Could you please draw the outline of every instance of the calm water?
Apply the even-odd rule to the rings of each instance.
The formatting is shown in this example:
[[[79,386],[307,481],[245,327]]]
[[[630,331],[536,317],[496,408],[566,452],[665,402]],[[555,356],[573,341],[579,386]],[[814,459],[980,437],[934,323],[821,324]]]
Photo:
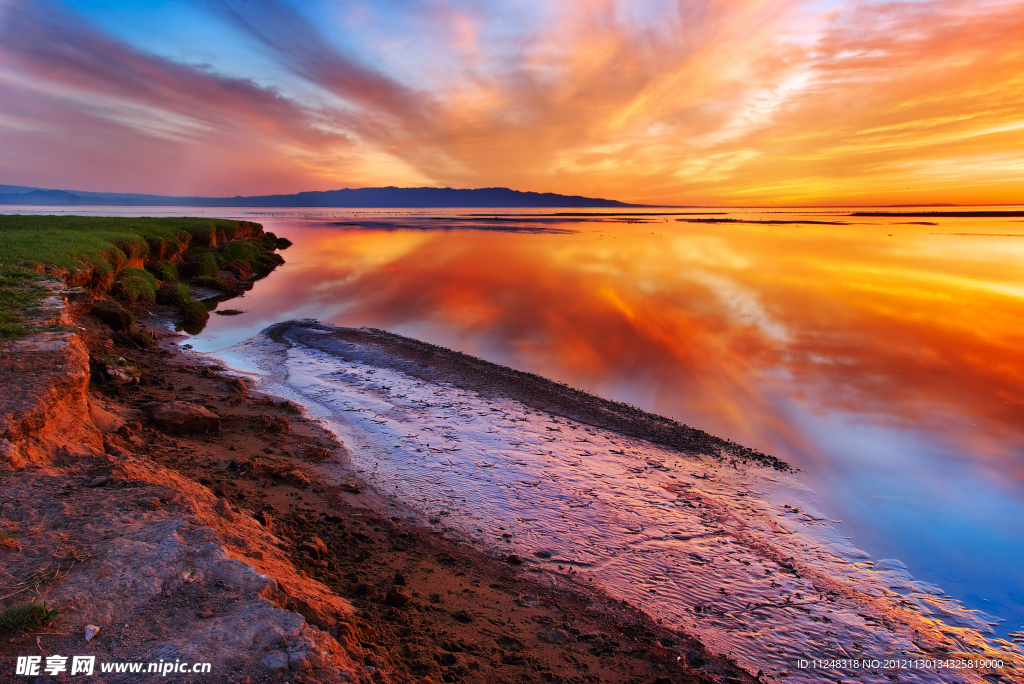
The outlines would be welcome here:
[[[1024,624],[1024,332],[1024,222],[1012,219],[851,218],[849,210],[731,211],[724,218],[844,222],[848,225],[694,223],[692,215],[582,221],[569,217],[524,223],[468,220],[480,212],[290,211],[273,215],[241,209],[216,214],[256,220],[296,243],[284,253],[288,263],[230,306],[247,311],[239,317],[215,317],[193,344],[204,352],[231,346],[277,320],[311,317],[345,326],[373,326],[443,345],[641,406],[781,457],[800,469],[829,517],[844,520],[838,528],[874,557],[901,559],[916,578],[937,584],[967,605],[1006,620],[995,629],[1003,636]],[[179,209],[133,213],[213,214]],[[497,232],[494,227],[518,227],[533,232]]]

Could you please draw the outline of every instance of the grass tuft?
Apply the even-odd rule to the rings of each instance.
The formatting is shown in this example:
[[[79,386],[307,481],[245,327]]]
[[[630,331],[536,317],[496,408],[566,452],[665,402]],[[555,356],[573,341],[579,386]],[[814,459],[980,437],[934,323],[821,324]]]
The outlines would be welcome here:
[[[44,601],[41,605],[33,603],[12,607],[0,613],[0,630],[12,632],[24,632],[49,626],[60,616],[60,610],[50,609]]]
[[[260,259],[262,253],[258,246],[249,242],[241,240],[235,240],[228,243],[223,250],[223,255],[227,262],[242,260],[254,264]]]
[[[143,269],[135,268],[123,268],[119,274],[117,283],[118,289],[118,296],[132,303],[141,302],[152,303],[156,301],[157,282],[153,274]]]
[[[157,301],[159,304],[181,306],[191,300],[191,294],[187,286],[182,283],[169,283],[161,286],[157,291]]]
[[[151,273],[160,281],[170,283],[178,281],[179,277],[178,271],[176,265],[167,261],[159,261],[150,268]]]
[[[205,324],[209,318],[209,312],[204,304],[197,300],[191,300],[182,306],[182,312],[185,323],[193,325]]]
[[[217,258],[218,255],[207,250],[198,250],[190,255],[189,259],[183,267],[183,271],[192,278],[211,277],[216,277],[221,265]]]

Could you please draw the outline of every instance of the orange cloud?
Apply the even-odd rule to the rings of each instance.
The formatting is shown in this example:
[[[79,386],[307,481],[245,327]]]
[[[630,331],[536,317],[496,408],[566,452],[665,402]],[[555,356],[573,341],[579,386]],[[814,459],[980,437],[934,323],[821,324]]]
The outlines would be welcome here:
[[[159,149],[161,162],[197,158],[209,165],[203,186],[250,193],[372,184],[430,184],[472,187],[503,185],[519,189],[602,196],[653,203],[790,203],[1019,202],[1024,195],[1024,165],[1016,153],[1024,144],[1024,4],[1019,0],[964,1],[722,0],[637,5],[609,0],[578,0],[537,7],[532,25],[521,17],[532,5],[463,8],[453,0],[436,0],[417,10],[385,3],[362,10],[384,12],[377,19],[362,17],[359,31],[374,29],[388,39],[358,45],[344,21],[315,21],[284,3],[222,0],[204,6],[287,75],[276,89],[141,52],[65,13],[14,0],[1,10],[0,83],[11,95],[0,107],[0,139],[19,148],[32,138],[39,162],[27,151],[4,171],[10,183],[16,168],[55,167],[63,145],[83,160],[92,154],[123,162],[154,191],[174,177],[171,168],[131,160],[135,149]],[[130,143],[120,153],[86,146],[59,131],[59,119],[44,134],[32,131],[20,100],[39,100],[41,90],[74,125],[124,131]],[[68,187],[84,173],[83,162],[67,171]],[[248,163],[223,161],[248,150]],[[112,181],[104,189],[126,189]]]

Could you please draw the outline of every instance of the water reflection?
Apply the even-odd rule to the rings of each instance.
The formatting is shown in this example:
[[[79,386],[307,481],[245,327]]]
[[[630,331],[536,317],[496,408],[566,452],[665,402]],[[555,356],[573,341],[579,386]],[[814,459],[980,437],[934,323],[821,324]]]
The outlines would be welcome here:
[[[859,544],[878,557],[900,557],[919,578],[934,581],[975,607],[1009,619],[999,632],[1016,629],[1024,619],[1021,535],[1015,521],[1024,519],[1024,328],[1024,236],[1024,224],[993,218],[937,218],[929,225],[887,217],[849,218],[848,213],[762,214],[732,212],[729,216],[755,220],[859,221],[851,224],[688,223],[666,215],[641,224],[575,222],[564,226],[573,232],[508,233],[488,231],[363,230],[331,225],[329,219],[263,218],[266,227],[293,240],[286,264],[234,306],[246,314],[213,319],[195,346],[209,350],[227,346],[274,322],[293,317],[312,317],[342,325],[385,328],[553,378],[677,418],[787,460],[799,467]]]

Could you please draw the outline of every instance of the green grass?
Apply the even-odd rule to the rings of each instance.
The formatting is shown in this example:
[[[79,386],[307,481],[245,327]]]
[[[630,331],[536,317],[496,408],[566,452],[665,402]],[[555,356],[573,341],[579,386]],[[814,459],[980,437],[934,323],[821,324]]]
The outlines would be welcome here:
[[[117,279],[118,294],[121,298],[131,303],[141,302],[152,303],[156,301],[157,281],[153,274],[143,269],[129,267],[121,270]]]
[[[61,611],[49,608],[44,601],[41,605],[33,603],[12,607],[0,613],[0,631],[19,632],[26,632],[30,630],[50,626],[59,616]]]
[[[254,244],[241,240],[235,240],[228,243],[223,250],[224,258],[229,262],[237,260],[242,260],[251,263],[256,263],[262,255],[261,250]]]
[[[198,249],[191,253],[189,257],[182,269],[182,273],[192,278],[212,277],[216,276],[222,264],[219,262],[224,258],[218,259],[219,254],[203,249]]]
[[[17,339],[31,333],[33,328],[26,323],[24,314],[34,307],[38,306],[50,291],[37,283],[46,276],[39,275],[24,267],[0,265],[0,339]]]
[[[49,264],[68,270],[78,270],[91,266],[102,272],[114,270],[131,258],[145,256],[150,253],[150,246],[156,246],[161,242],[177,244],[187,235],[202,240],[218,229],[233,233],[238,222],[223,219],[199,218],[102,217],[0,215],[0,264],[10,265],[19,264],[30,266]]]
[[[150,272],[159,280],[163,282],[175,282],[179,280],[179,275],[176,265],[167,261],[159,261],[150,268]]]

